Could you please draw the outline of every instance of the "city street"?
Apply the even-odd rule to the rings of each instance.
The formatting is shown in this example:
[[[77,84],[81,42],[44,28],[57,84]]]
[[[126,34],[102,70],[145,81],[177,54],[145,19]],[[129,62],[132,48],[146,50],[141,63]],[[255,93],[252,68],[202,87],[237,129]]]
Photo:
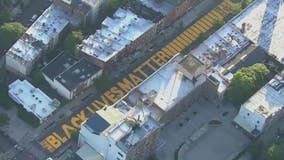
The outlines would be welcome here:
[[[95,97],[99,97],[100,93],[97,92],[94,87],[89,89],[84,93],[80,96],[66,105],[63,109],[59,110],[51,117],[46,122],[36,129],[34,129],[27,133],[28,138],[24,139],[23,143],[25,148],[35,156],[40,159],[46,158],[48,154],[49,155],[47,151],[40,147],[39,142],[45,137],[50,134],[55,130],[58,130],[61,126],[61,124],[69,120],[72,116],[77,114],[80,110],[91,102]],[[173,38],[198,19],[217,5],[221,0],[216,1],[208,0],[204,0],[201,4],[194,8],[188,11],[182,18],[178,20],[172,25],[165,30],[163,35],[158,35],[153,41],[154,46],[159,46],[155,49],[160,49],[159,47],[162,47],[164,43],[173,39]],[[117,79],[113,80],[114,85],[121,77],[124,77],[136,67],[138,66],[146,60],[152,55],[148,53],[155,53],[154,48],[152,52],[146,52],[143,57],[138,57],[136,61],[132,65],[127,67],[127,69],[118,74]],[[68,147],[69,143],[65,143],[64,147],[58,150],[58,154],[62,154]],[[184,25],[181,28],[180,23],[182,21]],[[84,99],[84,101],[81,100]]]

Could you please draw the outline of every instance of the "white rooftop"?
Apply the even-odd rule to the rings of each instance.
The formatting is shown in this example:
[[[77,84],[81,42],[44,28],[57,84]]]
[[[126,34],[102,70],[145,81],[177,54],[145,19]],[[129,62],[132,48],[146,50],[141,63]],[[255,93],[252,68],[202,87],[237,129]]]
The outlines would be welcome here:
[[[195,49],[191,51],[191,54],[197,58],[207,66],[211,66],[216,64],[220,64],[222,65],[226,63],[237,54],[245,47],[249,44],[249,41],[237,30],[230,24],[227,24],[221,28],[212,35]]]
[[[13,46],[9,49],[8,53],[10,56],[14,56],[18,57],[24,61],[32,61],[41,53],[41,49],[37,48],[35,48],[30,44],[26,42],[21,39],[18,39]]]
[[[132,12],[128,10],[126,10],[119,8],[113,15],[114,18],[107,17],[102,23],[102,29],[97,30],[95,34],[90,36],[81,43],[80,47],[81,51],[98,59],[105,62],[109,60],[123,49],[124,49],[126,45],[130,44],[131,42],[135,40],[154,25],[154,23],[148,20],[139,17]]]
[[[28,112],[32,112],[41,122],[47,117],[54,111],[56,110],[56,107],[52,104],[54,104],[54,101],[48,97],[45,93],[43,93],[40,89],[36,88],[26,80],[22,81],[18,79],[9,85],[9,96],[18,103],[22,105]]]
[[[244,35],[252,41],[262,47],[266,50],[271,54],[275,55],[279,62],[284,63],[284,47],[283,43],[284,39],[284,34],[283,30],[284,26],[284,0],[256,0],[252,6],[247,9],[232,21],[238,28],[242,29],[242,25],[245,24],[245,31]]]
[[[193,82],[184,76],[182,72],[178,71],[178,63],[182,60],[182,56],[178,56],[172,60],[165,66],[163,67],[156,73],[142,84],[138,87],[138,90],[145,94],[146,94],[153,90],[157,92],[157,96],[154,101],[154,102],[158,107],[164,111],[168,111],[173,107],[183,98],[204,82],[205,82],[206,78],[206,76],[202,75],[198,77],[196,82],[193,85]]]
[[[114,140],[121,149],[126,149],[130,146],[135,144],[141,140],[148,133],[159,126],[158,122],[164,112],[168,111],[183,98],[207,80],[205,75],[199,76],[194,84],[181,73],[178,70],[178,64],[183,58],[183,56],[176,56],[147,79],[113,105],[97,111],[96,114],[105,120],[109,125],[102,133],[105,136],[107,136]],[[137,123],[139,125],[138,129],[132,126]]]
[[[264,119],[274,115],[278,112],[284,109],[284,80],[279,76],[277,75],[263,87],[248,100],[243,104],[242,105],[239,113],[235,118],[234,121],[244,128],[246,130],[251,133],[255,128],[255,126],[253,120],[247,120],[243,118],[248,112],[248,111],[254,115],[249,116],[251,117],[255,117],[259,119],[258,117],[264,117]]]
[[[281,78],[280,76],[277,76],[274,78],[267,84],[262,88],[247,101],[241,106],[245,106],[248,109],[253,112],[258,112],[264,116],[265,117],[267,117],[274,113],[278,111],[283,107],[284,107],[284,82]],[[258,109],[259,106],[263,106],[267,112],[259,112]]]
[[[63,29],[67,26],[70,21],[73,21],[72,17],[69,16],[71,15],[68,15],[61,9],[52,4],[49,8],[46,9],[43,13],[31,26],[26,32],[26,34],[27,34],[42,42],[43,44],[48,45],[52,39],[56,38]]]

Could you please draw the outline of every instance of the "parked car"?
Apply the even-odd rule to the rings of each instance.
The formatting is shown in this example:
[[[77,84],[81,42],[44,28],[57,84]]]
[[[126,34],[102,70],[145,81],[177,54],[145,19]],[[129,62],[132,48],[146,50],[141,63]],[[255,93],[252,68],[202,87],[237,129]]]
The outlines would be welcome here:
[[[38,16],[37,14],[34,14],[29,21],[32,22],[34,22]]]

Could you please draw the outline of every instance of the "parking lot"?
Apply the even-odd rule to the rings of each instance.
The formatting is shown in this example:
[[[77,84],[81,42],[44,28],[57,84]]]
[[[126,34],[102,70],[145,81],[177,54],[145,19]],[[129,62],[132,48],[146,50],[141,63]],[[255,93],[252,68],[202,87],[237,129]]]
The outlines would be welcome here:
[[[178,152],[179,151],[180,158],[184,160],[228,160],[239,154],[250,142],[250,140],[247,136],[243,134],[243,131],[234,127],[232,120],[237,113],[237,109],[229,104],[215,104],[209,101],[201,100],[193,105],[185,112],[180,115],[177,119],[173,121],[162,130],[158,148],[156,154],[159,159],[170,160],[174,159]],[[219,120],[223,124],[211,126],[207,124],[212,120]]]

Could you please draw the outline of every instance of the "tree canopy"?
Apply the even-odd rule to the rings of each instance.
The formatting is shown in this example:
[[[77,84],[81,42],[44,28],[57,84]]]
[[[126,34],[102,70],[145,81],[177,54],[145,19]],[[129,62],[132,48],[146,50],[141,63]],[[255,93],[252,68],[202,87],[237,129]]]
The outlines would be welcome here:
[[[239,14],[237,13],[241,12],[242,8],[241,3],[233,3],[231,6],[231,13],[234,15]]]
[[[252,1],[253,0],[242,0],[241,2],[241,6],[243,9],[247,7]]]
[[[64,42],[64,46],[65,50],[67,50],[69,52],[73,53],[75,51],[76,47],[76,45],[82,41],[83,40],[83,36],[82,32],[78,31],[72,31],[67,37]]]
[[[7,92],[7,87],[6,87],[2,84],[0,84],[0,107],[1,107],[7,110],[10,109],[11,101],[7,93],[8,91]]]
[[[0,126],[4,126],[5,125],[9,122],[9,118],[7,114],[5,113],[0,113]]]
[[[250,153],[252,154],[252,158],[260,160],[283,160],[284,154],[284,138],[281,138],[278,143],[268,144],[270,145],[264,145],[261,141],[257,141],[251,144],[249,148]]]
[[[25,31],[26,29],[21,23],[17,22],[11,22],[9,23],[4,23],[0,28],[0,44],[1,44],[5,47],[12,44],[15,41],[20,38]]]
[[[258,64],[252,65],[254,66],[246,67],[242,68],[235,73],[230,86],[227,91],[225,97],[235,105],[238,106],[244,102],[251,96],[268,81],[267,80],[266,78],[269,73],[269,71],[264,64],[256,63]]]
[[[109,0],[109,3],[112,10],[114,11],[120,7],[124,6],[128,1],[129,0]]]
[[[4,24],[5,23],[13,21],[13,19],[7,12],[4,12],[0,13],[0,26]]]

